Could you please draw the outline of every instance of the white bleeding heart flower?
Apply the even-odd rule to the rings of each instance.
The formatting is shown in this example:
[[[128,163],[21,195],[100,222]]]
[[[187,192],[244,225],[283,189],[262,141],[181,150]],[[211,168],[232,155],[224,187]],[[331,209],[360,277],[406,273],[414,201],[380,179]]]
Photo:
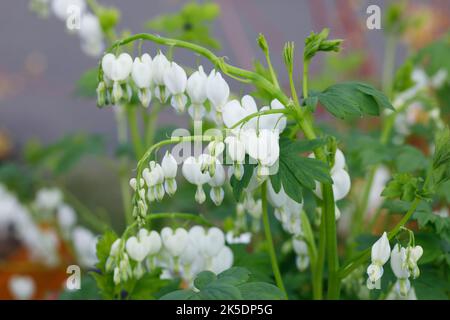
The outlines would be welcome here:
[[[129,256],[134,260],[138,262],[142,262],[147,256],[149,252],[148,248],[143,242],[139,241],[137,237],[133,236],[126,241],[126,249]]]
[[[207,80],[208,78],[204,71],[202,66],[199,66],[199,69],[193,73],[191,75],[187,80],[186,91],[190,98],[191,102],[188,111],[193,119],[200,119],[206,114],[206,110],[204,104],[207,98],[206,87]]]
[[[103,34],[101,27],[100,22],[97,16],[93,14],[88,13],[84,13],[81,17],[80,24],[80,28],[78,31],[81,41],[81,47],[84,53],[90,56],[97,57],[102,53],[104,49]]]
[[[183,252],[188,243],[189,236],[187,230],[180,228],[175,229],[175,233],[170,227],[166,227],[161,230],[161,236],[162,242],[164,246],[170,254],[174,257],[180,256]]]
[[[210,194],[211,199],[217,206],[221,204],[223,200],[224,196],[224,191],[222,187],[225,182],[226,178],[226,176],[225,171],[223,166],[220,162],[216,162],[215,172],[214,174],[208,182],[211,187]]]
[[[139,89],[138,94],[141,103],[144,107],[148,107],[152,96],[150,87],[152,83],[152,59],[149,54],[145,53],[140,57],[136,57],[133,63],[131,75],[134,82]]]
[[[225,245],[225,237],[223,232],[219,228],[213,227],[212,227],[205,233],[205,237],[203,242],[202,245],[202,250],[205,255],[209,257],[214,257],[218,255]]]
[[[409,278],[410,274],[408,269],[406,265],[406,249],[396,244],[392,250],[390,258],[390,262],[391,268],[395,276],[400,279],[405,279]]]
[[[197,187],[195,198],[198,203],[202,203],[206,200],[206,196],[202,188],[203,184],[207,183],[211,178],[208,172],[202,172],[202,164],[204,164],[206,158],[209,158],[209,155],[203,154],[196,158],[191,156],[186,159],[183,164],[182,169],[183,176],[187,179],[186,180],[192,184],[195,184]]]
[[[223,122],[227,128],[231,128],[237,123],[246,117],[254,113],[259,112],[255,100],[250,95],[245,95],[240,102],[238,100],[234,100],[230,101],[223,106],[222,113]],[[238,128],[248,129],[246,128],[256,128],[257,119],[256,117],[251,119],[247,122]]]
[[[420,275],[420,271],[417,265],[418,260],[419,260],[423,253],[423,250],[421,246],[417,246],[413,247],[409,246],[406,250],[407,261],[405,262],[406,266],[410,271],[414,279],[418,277]]]
[[[296,265],[299,271],[304,271],[308,268],[310,261],[309,256],[307,255],[300,255],[296,257]]]
[[[85,0],[53,0],[52,3],[51,7],[53,12],[55,16],[62,20],[66,21],[72,13],[73,15],[74,13],[75,9],[81,14],[85,11],[86,7],[86,3]]]
[[[168,95],[166,94],[164,85],[165,85],[164,77],[170,67],[170,63],[162,52],[158,52],[158,53],[154,58],[152,63],[153,81],[155,85],[155,95],[163,104],[166,100]]]
[[[245,140],[246,150],[250,157],[258,161],[258,177],[266,177],[270,174],[269,167],[274,165],[277,161],[279,157],[279,137],[278,133],[271,130],[264,129],[259,131],[258,134],[255,129],[246,130],[245,136]]]
[[[102,68],[105,75],[110,79],[114,81],[122,81],[126,80],[132,71],[133,61],[131,57],[128,53],[121,53],[117,58],[113,53],[108,53],[103,57],[102,62]]]
[[[83,227],[79,226],[73,229],[72,236],[72,241],[74,246],[75,252],[81,264],[86,267],[93,267],[98,261],[96,253],[97,237],[89,230]]]
[[[174,157],[167,151],[165,155],[162,160],[161,165],[164,175],[165,180],[164,182],[164,186],[166,191],[168,195],[172,196],[176,191],[177,187],[177,184],[175,178],[177,174],[178,165]]]
[[[26,276],[21,276],[13,275],[9,280],[8,284],[9,290],[11,294],[15,299],[20,300],[27,300],[31,299],[34,294],[36,290],[35,282],[32,277]]]
[[[287,121],[285,116],[282,114],[270,114],[266,115],[259,116],[259,129],[275,129],[281,132],[285,129]],[[277,110],[282,110],[286,108],[279,100],[275,99],[271,101],[270,108],[267,106],[261,108],[260,111]]]
[[[217,274],[222,272],[230,268],[233,264],[233,254],[232,250],[228,247],[224,246],[218,254],[213,258],[212,257],[211,266],[211,271]]]
[[[111,246],[110,251],[110,256],[115,257],[117,257],[119,253],[121,244],[122,244],[122,239],[118,238],[120,239],[116,239]]]
[[[38,190],[34,204],[35,207],[40,210],[52,211],[56,209],[63,201],[63,196],[62,192],[58,189],[54,188],[43,188],[39,190]]]
[[[187,98],[184,92],[186,89],[187,81],[187,77],[186,73],[183,68],[174,62],[171,62],[164,75],[164,83],[168,92],[172,95],[171,104],[178,112],[183,112],[185,108],[187,102]]]
[[[294,250],[297,255],[307,255],[308,253],[308,249],[307,245],[305,241],[296,239],[294,237],[293,242],[293,246]]]
[[[225,138],[224,142],[225,142],[227,146],[227,150],[231,160],[235,163],[237,163],[241,164],[244,162],[245,158],[245,143],[239,137],[230,135]]]
[[[138,238],[141,243],[143,243],[148,251],[148,255],[154,255],[160,251],[162,244],[161,238],[159,234],[155,231],[149,231],[145,229],[140,229],[138,234]]]
[[[368,282],[372,283],[372,285],[376,284],[381,278],[383,274],[383,265],[388,261],[391,252],[388,238],[385,231],[382,236],[376,241],[372,247],[371,252],[371,258],[372,262],[367,269],[367,273],[369,277]],[[368,284],[369,289],[371,288]]]
[[[66,204],[63,204],[58,207],[57,212],[57,218],[58,224],[63,231],[66,232],[70,230],[71,228],[75,226],[77,219],[77,217],[74,209]]]
[[[228,100],[229,95],[230,91],[229,87],[227,83],[222,77],[222,75],[214,70],[212,70],[207,79],[206,86],[206,93],[207,97],[217,112],[220,113],[222,112],[222,109]]]
[[[284,191],[283,187],[282,185],[278,193],[277,194],[273,188],[273,187],[271,182],[269,182],[267,186],[267,196],[268,200],[273,207],[276,208],[280,208],[287,204],[287,198],[288,197]]]
[[[345,158],[341,150],[337,149],[335,155],[335,159],[333,167],[330,172],[333,183],[332,187],[335,201],[338,201],[344,198],[349,192],[351,188],[351,181],[350,177],[348,173],[345,169]],[[314,193],[322,200],[322,191],[321,184],[316,181],[316,187]],[[311,154],[310,157],[315,158],[314,154]]]

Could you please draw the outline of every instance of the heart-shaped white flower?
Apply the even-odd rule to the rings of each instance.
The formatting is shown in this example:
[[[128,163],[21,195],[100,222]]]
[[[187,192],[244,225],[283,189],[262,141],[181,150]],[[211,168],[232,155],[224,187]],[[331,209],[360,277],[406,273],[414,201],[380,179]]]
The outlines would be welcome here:
[[[80,14],[84,12],[86,7],[86,3],[85,0],[53,0],[51,6],[52,10],[56,17],[57,17],[62,20],[66,20],[69,16],[70,14],[74,13],[68,9],[75,8],[79,10]]]
[[[258,110],[255,100],[250,95],[245,95],[241,100],[241,102],[234,100],[230,101],[223,106],[222,113],[223,121],[226,127],[231,128],[245,117],[257,112]],[[248,128],[256,128],[257,118],[252,118],[241,127],[245,129]]]
[[[267,115],[263,115],[259,117],[259,129],[267,129],[271,130],[276,129],[281,132],[285,129],[287,120],[283,114],[269,114]],[[281,110],[286,109],[284,105],[275,98],[271,103],[270,108],[267,106],[262,107],[259,111],[277,110]]]
[[[164,175],[165,178],[175,178],[177,174],[177,170],[178,168],[177,163],[175,159],[172,155],[172,154],[167,151],[162,160],[161,165]]]
[[[229,87],[226,81],[222,77],[222,75],[214,70],[212,70],[207,79],[206,88],[206,93],[209,100],[217,112],[222,112],[222,109],[228,99],[230,91]]]
[[[205,235],[205,239],[203,243],[202,244],[202,250],[204,254],[210,257],[214,257],[218,255],[225,245],[225,237],[223,232],[219,228],[213,227],[209,229]]]
[[[138,88],[142,89],[150,87],[152,82],[152,59],[149,54],[145,53],[140,57],[136,57],[133,63],[131,76],[134,82]]]
[[[218,254],[212,259],[211,266],[211,271],[217,274],[222,272],[230,268],[233,264],[233,253],[229,247],[225,246],[224,246]]]
[[[269,167],[273,166],[277,161],[279,157],[279,137],[278,133],[272,130],[262,129],[258,133],[253,129],[249,129],[245,131],[245,140],[246,150],[250,157],[258,161],[259,165],[258,170],[258,176],[265,176],[269,175]]]
[[[183,68],[174,62],[171,62],[169,66],[164,74],[164,83],[170,94],[175,95],[182,94],[186,89],[187,81],[187,77],[186,73]]]
[[[152,63],[153,79],[154,84],[158,86],[163,86],[164,84],[164,77],[166,73],[170,66],[170,63],[162,52],[159,52],[154,58]]]
[[[126,241],[126,249],[129,256],[134,260],[138,262],[142,262],[147,256],[149,253],[149,249],[147,245],[143,242],[139,241],[137,237],[133,236]]]
[[[187,181],[193,184],[198,185],[202,185],[208,182],[211,178],[208,172],[202,172],[202,165],[207,157],[209,155],[203,154],[196,158],[192,156],[187,158],[183,163],[182,172]]]
[[[174,257],[180,256],[183,252],[185,248],[188,243],[189,238],[188,233],[185,229],[181,228],[177,228],[174,232],[170,227],[166,227],[161,230],[161,236],[162,242],[167,251]]]
[[[382,236],[373,244],[371,251],[371,255],[372,263],[380,265],[384,265],[388,260],[390,256],[391,250],[390,252],[390,247],[389,240],[385,231]]]
[[[400,279],[407,279],[410,275],[410,274],[405,262],[407,257],[405,248],[401,247],[397,244],[396,244],[392,250],[391,254],[390,259],[391,268],[395,276]]]
[[[206,84],[208,78],[204,71],[202,66],[199,66],[198,70],[191,74],[187,81],[186,90],[191,100],[192,104],[197,104],[201,105],[205,102],[207,98],[206,91]]]
[[[109,52],[103,57],[102,62],[102,68],[105,75],[110,79],[114,81],[123,81],[127,79],[130,74],[132,69],[133,61],[131,57],[128,53],[122,53],[117,57]]]

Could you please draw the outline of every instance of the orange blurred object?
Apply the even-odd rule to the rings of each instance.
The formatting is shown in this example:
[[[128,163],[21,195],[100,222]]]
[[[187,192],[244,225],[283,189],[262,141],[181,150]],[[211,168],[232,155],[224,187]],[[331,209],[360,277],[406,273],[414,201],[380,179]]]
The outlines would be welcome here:
[[[9,282],[12,276],[28,276],[32,278],[35,284],[36,289],[31,299],[56,299],[59,293],[63,288],[68,275],[66,271],[67,266],[74,263],[74,259],[70,249],[60,237],[58,250],[60,261],[59,265],[54,267],[49,267],[39,262],[30,259],[28,250],[22,246],[20,247],[4,261],[0,263],[0,299],[15,299],[9,289]],[[49,226],[41,226],[42,229],[49,229]]]

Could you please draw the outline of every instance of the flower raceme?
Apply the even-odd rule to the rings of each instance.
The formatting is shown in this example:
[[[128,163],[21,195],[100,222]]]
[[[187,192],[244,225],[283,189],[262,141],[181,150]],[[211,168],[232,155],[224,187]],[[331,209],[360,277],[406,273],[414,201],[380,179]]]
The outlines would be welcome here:
[[[180,276],[191,286],[193,278],[201,271],[208,270],[218,273],[231,267],[233,262],[233,255],[231,250],[226,246],[224,233],[219,229],[215,227],[206,230],[200,226],[194,226],[188,230],[181,228],[174,229],[167,227],[163,228],[159,233],[153,230],[140,229],[137,234],[126,239],[118,239],[112,244],[106,264],[106,270],[114,270],[114,282],[118,284],[132,278],[139,279],[145,273],[157,267],[164,269],[160,278],[172,278]]]
[[[188,77],[185,70],[177,63],[169,60],[161,51],[153,59],[147,52],[133,61],[129,54],[123,53],[116,57],[113,53],[107,53],[102,60],[103,80],[98,84],[97,91],[99,107],[110,103],[114,104],[130,101],[132,94],[132,86],[137,91],[140,102],[144,107],[148,107],[153,95],[162,103],[169,101],[176,111],[180,113],[184,112],[187,105],[189,115],[195,120],[200,120],[207,115],[206,102],[209,101],[211,108],[209,116],[219,124],[223,122],[222,115],[222,110],[228,101],[230,90],[228,85],[220,73],[213,69],[207,77],[202,65]]]

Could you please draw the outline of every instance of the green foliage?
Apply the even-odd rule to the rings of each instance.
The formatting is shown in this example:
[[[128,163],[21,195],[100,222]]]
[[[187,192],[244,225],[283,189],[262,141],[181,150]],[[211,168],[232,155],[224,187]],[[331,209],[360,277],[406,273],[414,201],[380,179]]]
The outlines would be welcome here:
[[[315,189],[316,181],[324,183],[333,183],[329,174],[329,169],[328,165],[321,161],[316,159],[299,155],[307,151],[311,151],[325,144],[325,141],[321,139],[306,141],[293,141],[286,139],[280,139],[280,148],[279,167],[278,172],[270,177],[275,192],[279,192],[282,185],[287,195],[294,200],[298,202],[302,202],[302,187],[311,190]]]
[[[425,169],[428,165],[428,161],[421,151],[413,146],[406,145],[398,148],[398,152],[394,158],[395,164],[397,171],[401,173],[406,172],[413,172],[420,169]]]
[[[50,170],[55,174],[61,174],[69,171],[84,155],[97,155],[102,153],[104,148],[104,142],[102,137],[98,135],[80,134],[67,135],[60,140],[52,144],[45,146],[36,141],[29,142],[25,150],[25,158],[31,165],[45,167]]]
[[[213,38],[210,32],[211,23],[216,19],[220,12],[220,9],[218,5],[214,3],[208,2],[201,4],[194,2],[189,2],[177,13],[161,15],[147,22],[146,27],[150,29],[164,34],[170,37],[194,43],[216,49],[220,48],[220,44],[217,40]]]
[[[96,96],[97,78],[98,69],[96,68],[91,68],[84,72],[76,83],[75,90],[75,95],[86,98],[95,98]]]
[[[408,59],[403,65],[399,67],[395,74],[394,78],[393,85],[394,92],[402,92],[414,86],[415,83],[412,79],[412,74],[414,67],[414,65],[412,59]]]
[[[448,127],[437,134],[435,150],[433,158],[433,180],[436,185],[438,185],[447,181],[450,180],[450,131]]]
[[[381,195],[388,198],[393,199],[398,198],[401,200],[410,202],[414,200],[416,196],[419,186],[420,179],[415,177],[408,173],[401,173],[393,175],[393,180],[391,180],[383,191]]]
[[[283,59],[287,69],[289,73],[293,73],[294,59],[295,46],[294,42],[286,42],[283,51]]]
[[[0,166],[0,183],[6,186],[8,189],[16,194],[20,200],[25,201],[31,201],[34,195],[33,188],[35,182],[32,173],[25,169],[13,163],[2,163]]]
[[[278,300],[283,299],[283,293],[274,285],[262,282],[249,282],[251,273],[247,269],[240,267],[233,267],[217,275],[209,271],[204,271],[198,274],[194,282],[196,290],[181,290],[175,291],[166,295],[161,298],[163,300],[248,300]]]
[[[448,242],[450,242],[450,220],[448,217],[444,218],[436,214],[429,208],[423,208],[422,210],[418,210],[414,213],[413,218],[417,220],[420,228],[424,228],[430,225],[440,237],[444,239]]]
[[[244,189],[247,187],[250,181],[253,174],[254,168],[255,170],[256,165],[252,164],[249,164],[249,159],[247,155],[246,157],[244,167],[244,173],[241,179],[239,180],[233,175],[230,180],[230,183],[233,189],[233,194],[236,200],[238,201],[242,198]]]
[[[340,46],[343,41],[342,39],[327,40],[329,33],[329,29],[325,28],[320,33],[316,33],[312,32],[305,40],[304,56],[304,60],[307,61],[311,60],[317,52],[322,51],[326,52],[331,51],[337,52],[340,50]]]
[[[70,290],[66,289],[59,294],[58,300],[96,300],[100,299],[100,297],[96,283],[94,278],[90,275],[83,275],[81,279],[80,288],[79,290]]]
[[[393,108],[387,97],[380,91],[367,84],[359,82],[343,82],[329,87],[320,93],[311,92],[312,95],[316,95],[319,101],[330,113],[339,118],[345,119],[354,116],[361,116],[366,115],[378,116],[383,109],[389,109],[393,110]]]
[[[153,300],[159,298],[159,294],[161,290],[170,285],[174,282],[177,284],[179,284],[178,280],[161,279],[161,269],[156,269],[151,272],[145,273],[139,280],[132,280],[136,282],[132,285],[132,289],[128,294],[127,299],[140,300]]]
[[[96,266],[100,272],[92,272],[91,274],[95,280],[98,288],[103,298],[109,300],[115,298],[118,293],[119,288],[116,287],[113,280],[113,273],[107,273],[105,268],[107,260],[109,256],[111,247],[113,243],[118,237],[113,231],[109,230],[104,233],[97,242],[96,251],[98,262]]]

